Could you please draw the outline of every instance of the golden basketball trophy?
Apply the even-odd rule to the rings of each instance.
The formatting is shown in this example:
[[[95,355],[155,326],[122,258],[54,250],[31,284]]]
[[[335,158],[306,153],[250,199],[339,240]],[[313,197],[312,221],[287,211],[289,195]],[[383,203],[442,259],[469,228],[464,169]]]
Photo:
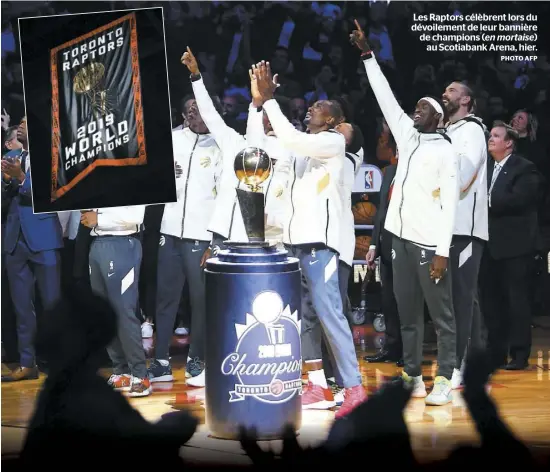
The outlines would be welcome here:
[[[105,86],[105,67],[102,63],[93,62],[79,70],[73,80],[73,88],[75,92],[80,95],[85,95],[89,101],[92,113],[95,119],[102,117],[113,111],[113,105],[109,97],[108,91]]]
[[[239,181],[248,186],[250,191],[237,188],[236,190],[245,227],[249,241],[248,245],[263,247],[270,245],[265,240],[265,213],[264,196],[261,186],[264,181],[268,178],[272,171],[272,163],[270,158],[264,150],[254,147],[248,147],[239,152],[235,158],[234,165],[234,170]]]

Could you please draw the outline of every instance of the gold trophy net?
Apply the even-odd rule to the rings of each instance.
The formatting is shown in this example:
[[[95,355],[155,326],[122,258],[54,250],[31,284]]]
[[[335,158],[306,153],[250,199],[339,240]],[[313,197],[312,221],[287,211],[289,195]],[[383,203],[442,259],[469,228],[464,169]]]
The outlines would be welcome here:
[[[82,68],[75,76],[73,80],[73,88],[75,92],[80,95],[85,95],[89,101],[92,113],[96,119],[112,112],[114,108],[113,104],[109,97],[108,91],[105,85],[105,66],[100,63],[94,62]]]

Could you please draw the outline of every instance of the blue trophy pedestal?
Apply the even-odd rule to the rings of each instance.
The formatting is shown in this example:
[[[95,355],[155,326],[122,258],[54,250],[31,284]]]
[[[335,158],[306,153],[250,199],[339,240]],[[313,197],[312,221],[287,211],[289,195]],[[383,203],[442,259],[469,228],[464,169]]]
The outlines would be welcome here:
[[[206,423],[213,437],[238,440],[240,426],[254,427],[260,440],[281,439],[284,427],[289,424],[298,430],[301,426],[302,363],[300,337],[301,277],[298,259],[288,257],[287,252],[264,244],[229,244],[229,249],[218,253],[217,257],[208,260],[206,266],[206,328],[208,335],[205,358],[207,368],[205,372],[206,388]]]

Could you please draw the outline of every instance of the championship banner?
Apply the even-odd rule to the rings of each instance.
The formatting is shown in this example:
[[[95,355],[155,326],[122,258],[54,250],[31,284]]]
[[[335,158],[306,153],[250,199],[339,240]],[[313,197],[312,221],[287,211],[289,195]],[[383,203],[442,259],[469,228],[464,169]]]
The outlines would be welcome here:
[[[136,21],[135,13],[131,13],[51,50],[52,120],[52,149],[51,202],[55,201],[70,190],[99,166],[130,166],[147,164],[147,158],[144,131]]]

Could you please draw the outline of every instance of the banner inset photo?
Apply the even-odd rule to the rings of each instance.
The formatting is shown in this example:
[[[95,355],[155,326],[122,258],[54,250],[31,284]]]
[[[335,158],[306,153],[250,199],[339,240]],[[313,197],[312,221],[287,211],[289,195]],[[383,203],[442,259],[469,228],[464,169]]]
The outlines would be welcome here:
[[[176,201],[175,176],[172,143],[172,125],[162,6],[141,9],[20,18],[19,23],[30,163],[34,213],[95,208],[168,203]]]
[[[98,166],[124,166],[145,164],[147,160],[142,102],[136,21],[135,14],[131,13],[51,50],[52,120],[52,201],[69,191]]]

